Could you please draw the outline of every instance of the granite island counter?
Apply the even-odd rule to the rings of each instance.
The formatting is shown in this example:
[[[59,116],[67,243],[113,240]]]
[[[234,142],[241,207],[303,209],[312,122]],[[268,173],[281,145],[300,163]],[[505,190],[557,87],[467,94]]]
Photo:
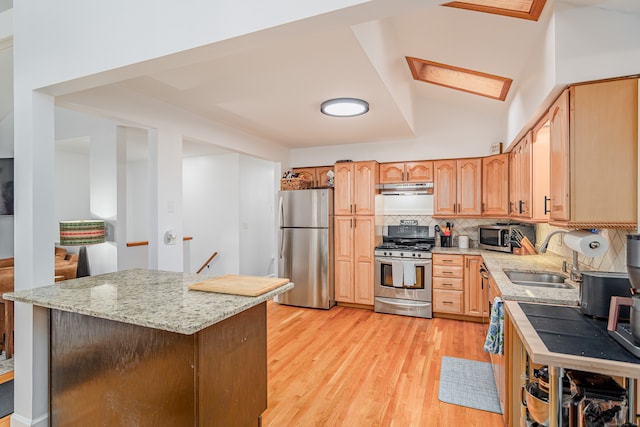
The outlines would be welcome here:
[[[289,283],[255,297],[188,290],[189,285],[207,280],[207,276],[137,269],[59,282],[49,286],[5,294],[6,299],[47,308],[50,314],[50,425],[227,426],[257,426],[267,405],[266,384],[266,300],[294,287]]]

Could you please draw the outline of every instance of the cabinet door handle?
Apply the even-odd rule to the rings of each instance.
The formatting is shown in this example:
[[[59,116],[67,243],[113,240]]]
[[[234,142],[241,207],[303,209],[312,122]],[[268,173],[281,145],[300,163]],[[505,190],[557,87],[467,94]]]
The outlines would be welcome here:
[[[449,259],[443,259],[442,262],[449,263],[453,262],[453,260]]]
[[[521,199],[519,202],[519,213],[522,214],[523,212],[523,205],[524,203]]]
[[[443,304],[453,304],[453,302],[451,301],[443,301]]]
[[[442,283],[443,286],[453,286],[453,284],[451,283]]]
[[[484,213],[485,211],[485,204],[483,201],[481,204],[481,212]]]
[[[550,208],[546,207],[548,206],[548,202],[552,201],[551,200],[549,197],[545,196],[544,197],[544,213],[545,215],[551,212]]]
[[[453,272],[449,271],[444,271],[441,273],[446,274],[453,274]]]
[[[406,176],[405,180],[408,181],[410,180],[410,174],[407,170],[406,175]]]

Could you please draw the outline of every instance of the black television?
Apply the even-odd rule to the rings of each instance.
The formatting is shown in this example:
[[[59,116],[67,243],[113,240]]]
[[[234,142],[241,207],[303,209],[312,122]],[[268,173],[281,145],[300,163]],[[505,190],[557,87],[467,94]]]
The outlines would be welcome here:
[[[0,215],[14,215],[14,210],[14,158],[0,158]]]

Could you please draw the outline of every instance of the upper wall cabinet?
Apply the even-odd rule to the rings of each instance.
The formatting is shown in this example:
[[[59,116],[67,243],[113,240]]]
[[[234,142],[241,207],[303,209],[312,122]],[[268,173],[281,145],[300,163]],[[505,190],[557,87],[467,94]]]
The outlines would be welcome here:
[[[482,158],[482,215],[492,217],[508,217],[509,199],[509,154],[505,153]]]
[[[335,180],[334,187],[334,215],[375,215],[375,199],[376,187],[378,176],[378,163],[375,161],[364,161],[362,162],[346,162],[336,163],[334,167]]]
[[[550,169],[549,165],[550,157],[549,145],[550,135],[550,130],[549,117],[547,113],[535,126],[532,131],[532,167],[531,174],[532,178],[531,209],[532,214],[531,218],[532,222],[548,222],[550,209],[549,206],[550,199],[549,195],[550,189]]]
[[[532,133],[530,130],[516,145],[510,153],[510,161],[511,167],[509,181],[510,188],[509,205],[509,213],[511,217],[525,219],[531,219],[531,190],[532,178],[531,174],[532,170]]]
[[[417,182],[433,182],[433,161],[418,161],[416,162],[404,162],[384,163],[380,164],[380,183],[394,183]]]
[[[293,172],[298,174],[306,180],[311,181],[313,188],[321,188],[328,187],[328,172],[334,169],[332,166],[321,166],[319,167],[293,168]]]
[[[564,91],[549,110],[550,134],[550,224],[572,228],[636,228],[637,217],[638,79],[622,79],[574,86]]]
[[[481,215],[481,194],[482,188],[481,177],[482,158],[466,158],[464,159],[434,161],[434,216],[448,217],[455,216],[466,216],[473,217]]]

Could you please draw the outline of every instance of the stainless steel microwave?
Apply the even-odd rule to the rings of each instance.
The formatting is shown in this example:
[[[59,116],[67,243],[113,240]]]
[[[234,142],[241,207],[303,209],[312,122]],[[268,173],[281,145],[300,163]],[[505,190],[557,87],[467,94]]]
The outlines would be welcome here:
[[[518,232],[525,236],[535,245],[535,226],[528,224],[498,224],[494,225],[483,225],[479,226],[478,234],[479,238],[479,248],[504,252],[512,252],[513,247],[519,247],[517,236]]]

